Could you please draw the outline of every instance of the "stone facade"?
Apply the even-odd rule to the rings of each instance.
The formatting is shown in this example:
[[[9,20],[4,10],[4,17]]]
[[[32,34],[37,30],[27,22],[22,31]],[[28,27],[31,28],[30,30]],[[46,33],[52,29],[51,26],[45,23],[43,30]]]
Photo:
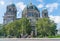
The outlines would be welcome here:
[[[33,32],[35,35],[36,36],[37,35],[37,31],[35,27],[35,22],[39,19],[37,18],[41,18],[40,16],[40,12],[36,6],[31,3],[28,5],[27,6],[23,11],[22,13],[22,17],[25,17],[29,19],[31,23],[31,27]],[[42,12],[42,18],[45,18],[45,17],[48,18],[48,13],[47,9],[44,9]]]
[[[25,7],[22,13],[22,17],[25,17],[30,20],[31,24],[32,31],[35,36],[37,35],[37,31],[35,27],[35,22],[39,19],[37,18],[42,18],[40,16],[40,12],[36,6],[31,3],[28,5],[26,6],[28,7]],[[16,18],[17,12],[16,6],[13,4],[12,4],[7,6],[7,10],[5,14],[4,15],[3,24],[8,24],[6,23],[12,22],[17,19],[19,18]],[[42,17],[45,18],[43,17],[48,17],[48,13],[47,9],[44,9],[42,12]]]
[[[39,17],[40,19],[40,13],[37,7],[31,3],[23,10],[22,15],[22,17],[25,17],[30,20],[31,24],[31,27],[34,34],[36,35],[35,30],[36,32],[35,28],[35,24],[36,20],[38,20]]]
[[[36,6],[31,3],[28,5],[26,6],[28,7],[25,7],[22,13],[22,17],[25,17],[29,19],[33,27],[35,22],[39,17],[40,19],[40,12]],[[17,10],[15,4],[10,4],[12,5],[8,5],[6,9],[7,9],[6,12],[3,17],[3,24],[6,24],[15,20],[19,18],[16,18],[17,14]],[[47,17],[48,17],[48,13],[47,9],[44,9],[42,12],[42,18]]]
[[[13,4],[9,5],[8,5],[6,9],[7,9],[6,12],[3,17],[3,24],[8,24],[6,23],[13,22],[15,19],[16,21],[16,17],[17,11],[16,6]]]

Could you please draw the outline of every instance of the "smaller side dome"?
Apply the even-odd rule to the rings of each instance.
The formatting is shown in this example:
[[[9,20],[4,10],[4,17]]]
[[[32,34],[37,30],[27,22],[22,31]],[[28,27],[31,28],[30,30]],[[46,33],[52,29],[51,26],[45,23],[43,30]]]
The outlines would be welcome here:
[[[7,6],[7,8],[11,6],[12,7],[16,7],[15,4],[11,4]]]
[[[15,7],[15,4],[11,4],[9,5]]]
[[[45,7],[42,11],[42,13],[48,13],[48,11]]]
[[[18,12],[17,11],[15,4],[11,4],[7,6],[7,12],[12,12],[10,11],[14,12]]]
[[[48,19],[48,11],[45,7],[42,12],[42,17],[47,17]]]

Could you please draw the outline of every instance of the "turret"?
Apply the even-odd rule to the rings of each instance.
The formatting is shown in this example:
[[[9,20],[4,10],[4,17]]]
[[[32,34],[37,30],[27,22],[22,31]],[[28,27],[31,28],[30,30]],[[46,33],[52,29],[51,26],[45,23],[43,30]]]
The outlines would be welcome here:
[[[5,24],[15,21],[13,20],[17,20],[16,19],[17,10],[15,4],[10,4],[12,5],[8,5],[6,9],[6,13],[4,15],[3,20],[3,24]]]
[[[42,18],[48,18],[48,13],[47,9],[43,9],[42,14]]]

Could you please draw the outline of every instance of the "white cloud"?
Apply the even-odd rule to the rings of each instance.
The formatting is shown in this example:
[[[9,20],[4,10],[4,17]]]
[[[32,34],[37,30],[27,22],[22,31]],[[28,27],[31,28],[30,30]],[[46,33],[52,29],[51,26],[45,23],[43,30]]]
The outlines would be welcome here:
[[[21,9],[22,10],[27,6],[22,2],[20,2],[16,4],[17,8]]]
[[[42,0],[38,0],[36,1],[43,2],[43,0]]]
[[[60,23],[60,16],[53,16],[51,15],[49,16],[51,20],[52,20],[56,23],[58,23],[56,24]]]
[[[59,4],[57,3],[53,3],[51,4],[47,4],[46,7],[47,8],[49,9],[49,12],[53,12],[54,10],[58,8]]]
[[[6,3],[4,1],[0,1],[0,5],[4,5]]]
[[[39,4],[38,7],[39,8],[43,8],[45,6],[43,4]]]
[[[23,12],[19,11],[17,13],[17,18],[21,18],[22,17],[22,13]]]
[[[52,20],[57,24],[58,34],[60,34],[60,16],[55,16],[51,15],[48,17]]]

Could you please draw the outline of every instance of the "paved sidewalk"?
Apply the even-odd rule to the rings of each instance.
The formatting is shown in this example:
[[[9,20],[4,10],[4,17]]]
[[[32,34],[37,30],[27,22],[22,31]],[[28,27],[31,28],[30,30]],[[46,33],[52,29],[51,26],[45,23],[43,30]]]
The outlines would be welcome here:
[[[53,38],[39,38],[41,39],[37,38],[39,39],[35,38],[31,39],[33,38],[0,38],[0,41],[60,41],[60,39],[56,38],[57,39]]]

